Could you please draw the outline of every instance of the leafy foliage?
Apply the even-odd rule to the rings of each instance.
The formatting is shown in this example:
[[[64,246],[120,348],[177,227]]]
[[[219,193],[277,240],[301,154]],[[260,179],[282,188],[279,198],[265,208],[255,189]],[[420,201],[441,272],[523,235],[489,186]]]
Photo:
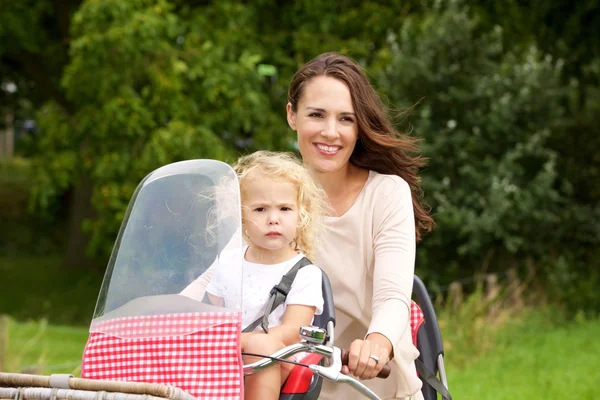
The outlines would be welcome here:
[[[393,103],[406,108],[418,103],[413,113],[398,122],[423,140],[423,151],[431,160],[422,175],[425,192],[438,226],[419,248],[418,270],[429,282],[442,284],[486,268],[501,270],[508,265],[536,265],[554,296],[572,308],[599,309],[600,301],[594,289],[599,281],[597,266],[600,233],[598,225],[600,190],[596,183],[600,170],[597,115],[600,111],[600,57],[593,46],[597,23],[578,28],[576,19],[597,20],[591,0],[576,3],[531,1],[475,2],[468,9],[461,0],[330,1],[300,0],[290,3],[271,0],[254,1],[110,0],[63,1],[29,0],[9,3],[0,16],[0,67],[4,75],[18,84],[19,92],[11,97],[2,91],[9,105],[30,118],[34,108],[40,132],[36,137],[35,182],[31,189],[33,209],[53,219],[63,209],[71,211],[68,243],[84,243],[89,257],[106,261],[130,197],[139,181],[152,170],[167,163],[190,158],[213,158],[232,161],[238,153],[261,148],[293,150],[294,138],[285,121],[287,85],[298,66],[323,51],[334,50],[354,57],[366,68],[378,89]],[[90,242],[80,241],[82,225]],[[80,252],[68,252],[80,264]],[[571,10],[564,19],[560,10]]]
[[[593,271],[593,267],[580,262],[582,243],[589,252],[600,244],[600,236],[596,225],[598,208],[586,208],[572,204],[565,189],[571,183],[557,171],[559,153],[552,145],[552,138],[561,135],[570,128],[566,99],[574,95],[575,87],[561,83],[563,61],[542,54],[532,45],[524,52],[507,51],[503,48],[502,31],[499,27],[482,35],[478,21],[464,8],[454,3],[417,21],[408,23],[399,31],[390,35],[388,47],[380,52],[383,68],[378,77],[379,84],[394,103],[400,104],[424,98],[413,119],[416,134],[425,139],[423,151],[431,159],[424,175],[424,185],[439,227],[424,243],[422,265],[424,275],[445,283],[454,277],[469,276],[481,268],[505,269],[507,262],[523,266],[532,260],[543,270],[564,302],[577,302],[579,307],[598,303],[597,294],[589,288],[578,293],[579,300],[571,299],[575,294],[562,292],[565,287],[582,289],[583,275]],[[573,232],[586,231],[579,240],[572,241]],[[578,230],[572,222],[577,214]],[[571,249],[564,249],[564,243],[571,243]],[[597,275],[591,275],[592,280],[597,283]],[[569,283],[561,287],[560,281]]]

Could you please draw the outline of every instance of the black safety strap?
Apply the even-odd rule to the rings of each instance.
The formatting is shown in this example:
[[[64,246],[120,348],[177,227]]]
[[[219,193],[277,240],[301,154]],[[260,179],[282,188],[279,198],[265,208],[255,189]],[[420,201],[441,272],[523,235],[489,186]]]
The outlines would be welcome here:
[[[268,333],[268,319],[270,314],[280,305],[284,302],[290,290],[297,273],[301,267],[313,264],[305,257],[303,257],[283,276],[280,282],[271,289],[269,300],[268,300],[264,315],[246,327],[242,332],[252,332],[260,324],[265,333]]]
[[[443,400],[453,400],[448,390],[433,372],[432,372],[423,364],[421,360],[417,359],[416,358],[415,363],[416,369],[420,377],[435,390],[442,395]]]

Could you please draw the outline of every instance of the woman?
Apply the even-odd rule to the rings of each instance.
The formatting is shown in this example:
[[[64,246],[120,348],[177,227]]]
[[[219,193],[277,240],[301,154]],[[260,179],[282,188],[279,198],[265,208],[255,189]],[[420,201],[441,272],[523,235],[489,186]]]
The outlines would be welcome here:
[[[333,53],[325,53],[305,64],[293,77],[288,92],[287,117],[290,127],[297,132],[299,149],[304,162],[324,189],[331,205],[330,215],[326,219],[326,229],[323,242],[314,261],[325,270],[331,280],[336,306],[336,345],[350,349],[349,365],[344,372],[369,381],[363,382],[384,399],[422,399],[421,382],[417,377],[414,362],[419,353],[412,343],[409,322],[409,309],[413,280],[416,243],[423,233],[431,229],[434,223],[420,200],[418,170],[424,163],[423,159],[408,155],[416,150],[414,139],[401,138],[386,115],[377,95],[359,65],[349,58]],[[347,400],[361,397],[349,386],[325,383],[322,394],[324,399],[343,398]],[[393,373],[387,380],[373,379],[391,358]]]

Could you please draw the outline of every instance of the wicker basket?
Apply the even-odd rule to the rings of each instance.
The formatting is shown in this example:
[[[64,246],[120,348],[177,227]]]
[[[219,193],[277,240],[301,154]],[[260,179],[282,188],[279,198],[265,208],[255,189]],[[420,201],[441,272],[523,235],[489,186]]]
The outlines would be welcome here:
[[[195,397],[177,387],[149,383],[114,381],[105,381],[89,379],[75,378],[70,375],[62,374],[55,374],[49,376],[0,372],[0,400],[57,400],[61,399],[80,400],[160,400],[164,399],[181,400],[196,400]]]

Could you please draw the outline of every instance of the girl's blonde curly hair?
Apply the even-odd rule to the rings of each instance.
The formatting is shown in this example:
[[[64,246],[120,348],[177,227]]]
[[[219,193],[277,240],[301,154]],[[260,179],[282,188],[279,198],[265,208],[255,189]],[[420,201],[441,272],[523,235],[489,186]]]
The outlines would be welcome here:
[[[239,158],[233,167],[238,176],[242,199],[242,208],[244,203],[244,190],[250,174],[257,171],[263,176],[279,179],[289,182],[296,186],[298,191],[298,196],[297,200],[299,215],[296,237],[292,245],[295,245],[295,250],[303,252],[309,259],[313,259],[323,226],[323,217],[328,204],[326,200],[325,192],[313,179],[308,171],[296,156],[290,153],[266,151],[261,150]]]

